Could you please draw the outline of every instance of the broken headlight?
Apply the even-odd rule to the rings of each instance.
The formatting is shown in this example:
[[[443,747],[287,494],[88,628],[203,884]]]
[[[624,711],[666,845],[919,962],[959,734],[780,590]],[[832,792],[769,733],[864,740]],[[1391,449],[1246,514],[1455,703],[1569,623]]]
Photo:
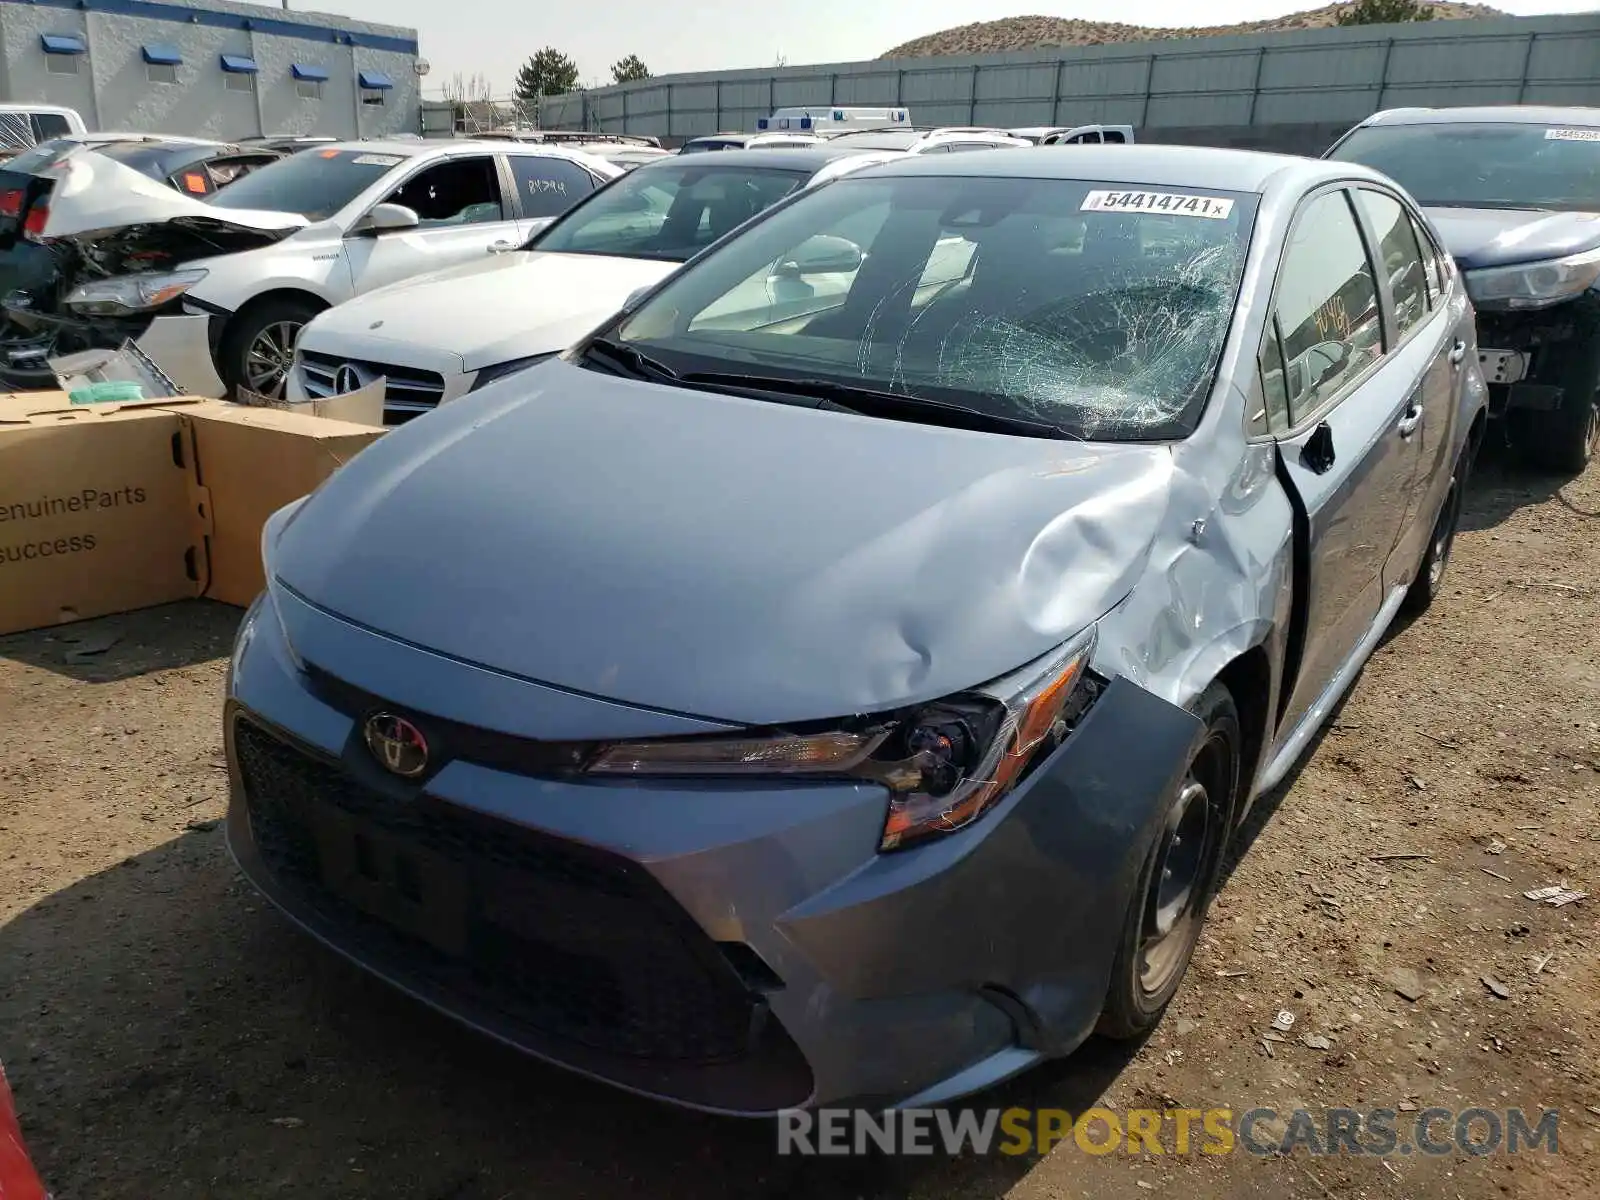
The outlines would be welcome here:
[[[176,299],[207,277],[208,271],[196,268],[175,272],[131,275],[95,280],[75,287],[66,297],[65,304],[78,313],[93,316],[120,316],[157,309]]]
[[[814,734],[793,733],[615,743],[605,747],[584,768],[594,775],[765,776],[821,775],[869,780],[886,786],[891,797],[879,848],[886,851],[965,827],[992,808],[1044,756],[1060,744],[1091,697],[1084,678],[1093,643],[1093,631],[999,680],[878,723]]]
[[[1556,260],[1466,271],[1465,278],[1467,290],[1475,305],[1485,309],[1536,310],[1549,307],[1576,297],[1600,280],[1600,248]]]

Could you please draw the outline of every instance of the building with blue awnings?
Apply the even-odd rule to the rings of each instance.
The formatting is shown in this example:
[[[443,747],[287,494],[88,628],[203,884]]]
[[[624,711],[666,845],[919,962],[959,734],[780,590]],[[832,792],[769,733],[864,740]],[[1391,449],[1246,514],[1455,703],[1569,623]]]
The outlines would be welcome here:
[[[144,131],[233,139],[265,134],[317,134],[341,137],[380,137],[420,131],[420,61],[416,30],[313,13],[220,0],[0,0],[0,101],[68,106],[78,111],[89,128]]]

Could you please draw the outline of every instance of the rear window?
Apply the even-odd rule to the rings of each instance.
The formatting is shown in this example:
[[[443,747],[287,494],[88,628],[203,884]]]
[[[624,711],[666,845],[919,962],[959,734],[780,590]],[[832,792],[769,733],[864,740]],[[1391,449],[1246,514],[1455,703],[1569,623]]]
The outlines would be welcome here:
[[[300,153],[263,167],[212,196],[207,202],[218,208],[248,209],[297,213],[311,220],[327,219],[408,159],[407,155],[361,149],[321,149]]]
[[[1333,159],[1360,163],[1394,178],[1424,206],[1547,209],[1591,211],[1600,203],[1600,127],[1572,128],[1540,124],[1431,122],[1417,125],[1373,126],[1355,131],[1328,155]]]

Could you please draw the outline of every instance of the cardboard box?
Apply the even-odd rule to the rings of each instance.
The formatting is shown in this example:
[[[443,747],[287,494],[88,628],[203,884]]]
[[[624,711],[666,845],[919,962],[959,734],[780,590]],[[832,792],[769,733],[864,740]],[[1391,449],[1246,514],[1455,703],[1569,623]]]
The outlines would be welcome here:
[[[209,581],[205,538],[209,530],[209,505],[197,477],[193,426],[182,414],[183,403],[166,400],[74,407],[62,392],[0,397],[0,633],[105,615],[200,595]]]
[[[203,401],[175,409],[193,428],[200,485],[209,498],[211,521],[209,544],[210,580],[206,597],[246,607],[265,586],[259,548],[262,527],[269,516],[279,508],[310,493],[335,470],[384,433],[384,429],[271,408],[244,407],[213,401]]]

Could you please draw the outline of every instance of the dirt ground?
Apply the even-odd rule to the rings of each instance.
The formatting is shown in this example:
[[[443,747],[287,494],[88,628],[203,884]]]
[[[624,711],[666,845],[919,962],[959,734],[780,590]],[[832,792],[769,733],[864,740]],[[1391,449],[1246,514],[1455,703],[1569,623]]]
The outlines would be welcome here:
[[[1445,595],[1430,615],[1389,638],[1302,769],[1253,820],[1186,985],[1157,1034],[1134,1051],[1098,1043],[975,1102],[990,1105],[1311,1109],[1331,1107],[1560,1109],[1559,1153],[1377,1157],[1085,1155],[1069,1141],[1047,1156],[872,1161],[777,1158],[771,1126],[679,1114],[518,1058],[397,996],[295,933],[237,877],[221,841],[225,783],[218,706],[235,610],[198,601],[0,642],[0,1045],[34,1155],[60,1200],[294,1196],[399,1200],[782,1197],[798,1200],[1119,1197],[1180,1188],[1188,1198],[1445,1200],[1600,1196],[1600,994],[1595,913],[1600,907],[1600,467],[1558,489],[1490,458],[1477,475]],[[1559,909],[1525,900],[1521,892],[1564,880],[1597,896]],[[1280,1008],[1298,1018],[1282,1042],[1262,1037]],[[1415,971],[1421,999],[1396,994],[1394,970]]]

